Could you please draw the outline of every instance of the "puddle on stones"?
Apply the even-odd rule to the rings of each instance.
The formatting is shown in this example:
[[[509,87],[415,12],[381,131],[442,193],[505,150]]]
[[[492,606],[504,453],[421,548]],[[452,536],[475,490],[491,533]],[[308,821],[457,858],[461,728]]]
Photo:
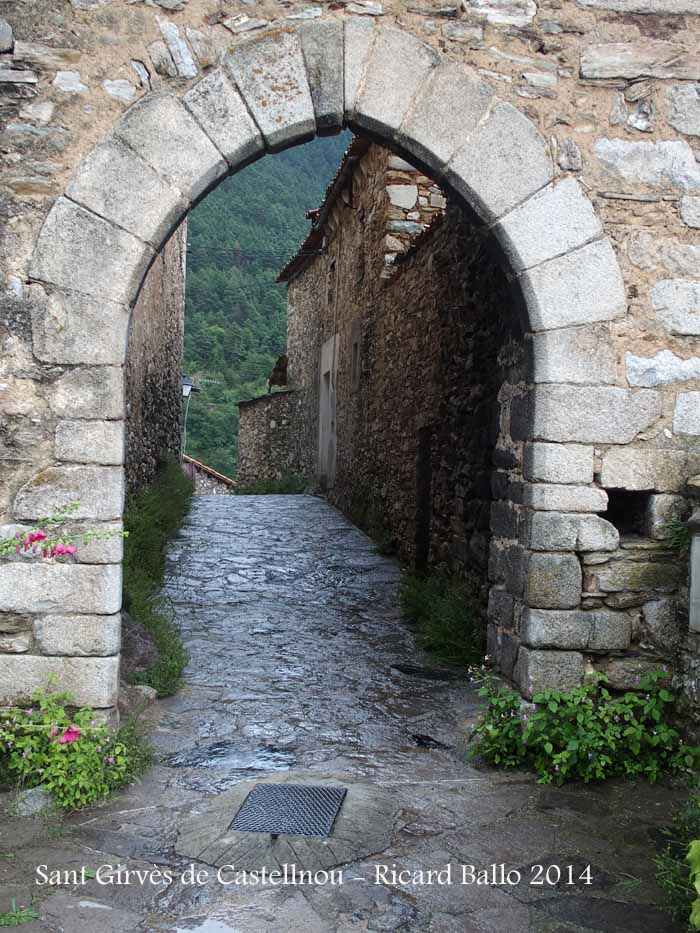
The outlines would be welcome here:
[[[221,921],[214,919],[207,919],[200,923],[196,921],[197,926],[176,927],[174,933],[240,933],[240,928],[235,928]]]
[[[464,672],[458,669],[452,669],[424,667],[407,663],[405,664],[392,664],[391,669],[406,675],[428,680],[443,681],[450,681],[458,679],[464,679]]]
[[[251,749],[242,748],[238,742],[230,741],[222,741],[208,746],[200,746],[168,756],[162,762],[167,766],[175,768],[230,768],[237,771],[272,771],[287,770],[296,763],[296,756],[292,752],[271,746],[264,746]]]

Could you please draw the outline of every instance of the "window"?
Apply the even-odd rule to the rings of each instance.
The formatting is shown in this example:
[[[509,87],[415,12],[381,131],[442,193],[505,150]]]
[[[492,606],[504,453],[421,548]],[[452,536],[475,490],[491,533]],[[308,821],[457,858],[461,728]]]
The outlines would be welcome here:
[[[617,489],[608,489],[608,507],[604,517],[623,535],[645,535],[645,530],[646,513],[649,496],[648,492],[629,491]]]

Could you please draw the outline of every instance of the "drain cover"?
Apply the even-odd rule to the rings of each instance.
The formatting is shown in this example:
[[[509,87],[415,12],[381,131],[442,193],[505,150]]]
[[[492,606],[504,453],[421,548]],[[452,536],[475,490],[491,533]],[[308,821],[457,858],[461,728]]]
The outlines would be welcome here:
[[[311,836],[328,836],[345,797],[346,789],[341,787],[279,784],[258,784],[250,791],[230,825],[231,830],[277,834],[295,834]]]

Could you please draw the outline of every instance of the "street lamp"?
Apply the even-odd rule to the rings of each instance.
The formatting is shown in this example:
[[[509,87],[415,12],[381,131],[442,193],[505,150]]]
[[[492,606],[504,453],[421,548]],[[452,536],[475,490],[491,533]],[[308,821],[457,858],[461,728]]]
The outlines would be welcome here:
[[[185,410],[183,428],[183,434],[181,452],[181,462],[184,457],[186,445],[187,423],[189,404],[192,392],[199,391],[193,381],[189,376],[182,374],[181,382],[183,399],[185,400]]]

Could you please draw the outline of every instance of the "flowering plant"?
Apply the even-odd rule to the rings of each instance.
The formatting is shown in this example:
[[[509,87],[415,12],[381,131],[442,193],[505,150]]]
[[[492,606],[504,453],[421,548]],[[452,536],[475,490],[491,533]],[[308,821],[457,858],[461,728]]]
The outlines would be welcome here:
[[[70,520],[72,515],[79,507],[79,502],[73,502],[57,510],[51,515],[40,520],[34,527],[17,531],[13,537],[0,537],[0,558],[22,553],[40,554],[45,558],[53,558],[61,556],[72,556],[76,554],[78,542],[86,545],[95,540],[103,540],[115,537],[126,537],[129,533],[111,530],[99,532],[91,530],[76,532],[69,532],[64,527]]]
[[[12,780],[25,787],[43,786],[51,793],[59,806],[68,809],[80,808],[107,794],[129,778],[130,766],[127,747],[104,726],[95,724],[93,711],[86,708],[71,711],[69,694],[38,689],[33,695],[31,705],[26,708],[16,707],[0,711],[0,762]]]

